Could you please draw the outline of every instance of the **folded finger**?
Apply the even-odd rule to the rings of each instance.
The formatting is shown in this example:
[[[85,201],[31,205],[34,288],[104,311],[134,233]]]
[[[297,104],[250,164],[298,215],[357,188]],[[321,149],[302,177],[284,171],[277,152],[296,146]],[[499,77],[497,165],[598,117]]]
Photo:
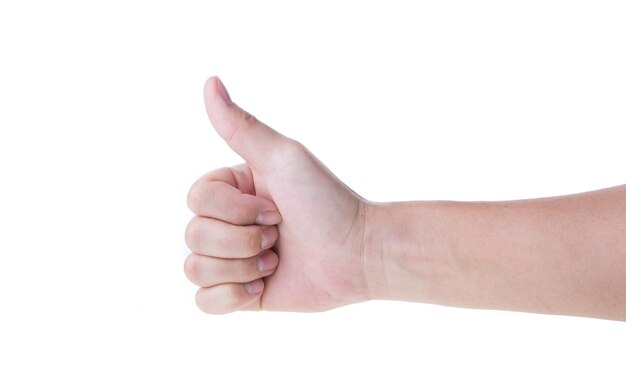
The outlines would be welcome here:
[[[217,219],[237,225],[249,225],[253,224],[274,225],[279,223],[281,219],[277,208],[272,201],[254,195],[254,187],[250,170],[246,164],[230,168],[221,168],[208,173],[196,181],[192,186],[188,195],[188,206],[196,215]]]
[[[215,314],[224,314],[244,309],[249,310],[256,309],[260,309],[260,299],[264,286],[263,278],[247,283],[228,283],[206,288],[204,287],[199,289],[196,294],[196,302],[199,308],[206,313]]]
[[[221,258],[246,258],[258,255],[259,253],[272,247],[278,238],[278,231],[276,226],[262,226],[258,225],[242,226],[233,225],[216,219],[201,217],[194,217],[188,225],[185,235],[185,239],[188,246],[194,253]]]
[[[203,287],[208,287],[224,283],[246,283],[269,275],[273,273],[278,264],[278,258],[276,254],[270,250],[268,250],[255,257],[243,259],[224,259],[205,256],[193,253],[188,256],[183,267],[189,280],[196,285]]]

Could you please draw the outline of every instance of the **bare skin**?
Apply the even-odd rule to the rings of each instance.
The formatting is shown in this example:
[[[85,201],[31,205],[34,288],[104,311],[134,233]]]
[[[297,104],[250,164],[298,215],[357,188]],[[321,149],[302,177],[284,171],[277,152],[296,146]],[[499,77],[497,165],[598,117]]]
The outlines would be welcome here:
[[[189,191],[188,205],[197,216],[188,225],[185,238],[192,252],[185,262],[185,271],[189,279],[200,287],[196,296],[197,305],[206,313],[219,314],[242,310],[321,311],[372,299],[405,300],[455,306],[586,316],[626,320],[626,185],[579,195],[532,200],[488,203],[438,202],[372,203],[359,196],[340,181],[302,145],[276,132],[234,104],[219,79],[212,76],[205,85],[206,109],[213,126],[231,148],[246,161],[242,165],[212,171],[198,180]]]

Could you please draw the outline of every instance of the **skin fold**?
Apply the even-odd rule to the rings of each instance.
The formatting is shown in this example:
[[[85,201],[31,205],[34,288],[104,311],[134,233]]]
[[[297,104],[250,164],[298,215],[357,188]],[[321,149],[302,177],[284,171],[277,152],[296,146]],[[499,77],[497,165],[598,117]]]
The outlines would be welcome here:
[[[230,147],[244,159],[244,164],[212,171],[197,180],[189,191],[188,206],[196,214],[187,227],[185,239],[192,252],[185,262],[185,273],[192,282],[200,287],[196,296],[197,305],[206,313],[221,314],[241,310],[320,311],[372,299],[403,300],[457,306],[626,319],[626,185],[584,194],[542,199],[500,202],[437,202],[372,203],[360,197],[338,179],[301,144],[282,135],[259,121],[232,102],[224,86],[216,76],[207,81],[204,89],[206,109],[214,128]]]

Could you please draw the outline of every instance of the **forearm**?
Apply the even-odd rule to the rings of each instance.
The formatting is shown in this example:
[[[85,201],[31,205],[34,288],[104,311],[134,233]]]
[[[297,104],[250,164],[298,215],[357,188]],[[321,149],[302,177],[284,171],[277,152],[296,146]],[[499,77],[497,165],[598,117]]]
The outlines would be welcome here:
[[[368,205],[365,260],[370,296],[376,299],[397,299],[467,307],[502,309],[611,318],[626,320],[626,186],[583,194],[552,198],[505,202],[423,202],[372,204]]]

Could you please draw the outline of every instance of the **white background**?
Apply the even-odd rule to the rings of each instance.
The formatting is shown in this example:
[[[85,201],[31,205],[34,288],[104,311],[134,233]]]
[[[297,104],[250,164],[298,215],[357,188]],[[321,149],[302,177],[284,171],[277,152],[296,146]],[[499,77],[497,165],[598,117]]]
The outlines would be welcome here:
[[[448,308],[423,304],[372,302],[316,314],[254,312],[219,316],[205,315],[194,307],[194,288],[183,276],[184,228],[191,215],[185,205],[187,188],[204,171],[240,162],[213,131],[204,112],[201,89],[207,76],[219,74],[236,102],[278,130],[304,143],[347,184],[365,197],[377,201],[421,199],[494,200],[559,195],[626,183],[623,135],[626,130],[626,7],[619,1],[548,1],[312,2],[306,5],[291,2],[5,1],[0,6],[0,390],[36,390],[361,390],[625,390],[626,324],[605,320]]]

